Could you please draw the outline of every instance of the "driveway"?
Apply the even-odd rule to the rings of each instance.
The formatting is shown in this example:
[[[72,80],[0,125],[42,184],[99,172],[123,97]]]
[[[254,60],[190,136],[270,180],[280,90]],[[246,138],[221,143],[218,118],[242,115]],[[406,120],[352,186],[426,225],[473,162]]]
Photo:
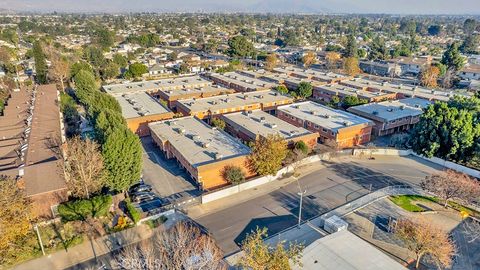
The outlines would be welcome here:
[[[379,157],[374,160],[370,160],[354,158],[344,158],[322,163],[326,166],[299,179],[300,189],[306,190],[302,210],[302,219],[304,220],[326,212],[368,193],[387,186],[399,184],[418,185],[425,176],[442,168],[431,163],[423,162],[416,158],[392,157]],[[275,234],[297,223],[299,206],[299,187],[297,183],[293,182],[269,193],[205,215],[196,218],[197,222],[209,230],[227,255],[239,251],[239,246],[247,234],[257,227],[267,227],[270,235]],[[235,200],[236,196],[229,196],[227,200]]]
[[[151,137],[144,137],[141,139],[143,148],[143,177],[144,181],[152,186],[157,194],[169,201],[174,202],[181,202],[197,196],[201,193],[198,189],[195,184],[185,171],[181,170],[174,159],[167,160],[162,152],[154,143]]]

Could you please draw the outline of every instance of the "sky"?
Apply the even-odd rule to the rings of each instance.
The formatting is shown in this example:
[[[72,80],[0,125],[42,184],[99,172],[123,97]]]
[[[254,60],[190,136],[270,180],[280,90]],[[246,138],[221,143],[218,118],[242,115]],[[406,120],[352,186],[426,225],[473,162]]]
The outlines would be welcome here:
[[[370,13],[393,14],[465,14],[480,15],[480,0],[0,0],[0,9],[35,12],[105,12],[109,13],[130,12],[248,12],[297,13]]]

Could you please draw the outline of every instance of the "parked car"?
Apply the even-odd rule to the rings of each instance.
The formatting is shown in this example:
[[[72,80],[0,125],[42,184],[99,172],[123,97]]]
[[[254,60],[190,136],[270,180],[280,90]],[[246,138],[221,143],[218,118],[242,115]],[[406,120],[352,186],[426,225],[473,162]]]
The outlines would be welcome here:
[[[131,195],[136,193],[143,192],[150,192],[152,191],[152,187],[149,185],[142,182],[140,183],[138,183],[130,187],[129,192]]]
[[[157,195],[151,192],[139,192],[131,195],[132,201],[140,203],[141,202],[157,199],[158,199]]]

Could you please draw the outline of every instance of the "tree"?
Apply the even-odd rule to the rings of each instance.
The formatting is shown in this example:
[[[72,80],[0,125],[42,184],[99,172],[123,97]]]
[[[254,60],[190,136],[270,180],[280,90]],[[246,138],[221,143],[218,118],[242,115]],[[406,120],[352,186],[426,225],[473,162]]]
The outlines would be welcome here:
[[[423,189],[434,194],[440,198],[445,202],[444,206],[447,207],[449,201],[455,199],[464,202],[472,202],[480,196],[480,185],[478,181],[468,176],[468,175],[451,170],[448,170],[443,172],[430,175],[423,180],[420,185]]]
[[[327,104],[327,106],[334,108],[338,108],[339,103],[341,102],[339,96],[337,95],[333,96],[332,96]]]
[[[267,55],[266,60],[266,69],[269,70],[273,70],[278,64],[279,60],[276,54],[275,53],[271,53]]]
[[[355,37],[353,35],[349,35],[347,39],[347,43],[345,47],[344,53],[344,57],[349,58],[354,57],[352,58],[356,58],[358,55],[358,49]]]
[[[368,58],[370,60],[386,60],[388,55],[388,53],[384,39],[378,36],[376,36],[372,41],[370,44],[370,52]]]
[[[305,67],[309,67],[316,62],[317,58],[316,60],[317,57],[315,53],[311,51],[308,51],[302,58],[302,62]]]
[[[226,125],[225,121],[217,117],[213,117],[215,118],[212,118],[211,122],[212,126],[213,126],[219,129],[224,130],[226,126]]]
[[[477,48],[478,48],[480,41],[480,36],[478,35],[468,35],[463,42],[459,48],[459,49],[462,53],[469,54],[477,54],[478,52]]]
[[[470,34],[474,32],[475,31],[477,27],[477,23],[476,20],[469,18],[465,20],[463,26],[464,31],[466,34]]]
[[[93,69],[90,64],[84,61],[78,61],[71,66],[70,71],[70,79],[72,79],[82,70],[92,73],[93,73]]]
[[[303,246],[296,243],[289,243],[288,247],[285,247],[285,241],[279,241],[274,248],[263,242],[263,238],[267,237],[267,228],[257,228],[256,231],[252,231],[243,242],[241,248],[244,253],[240,259],[239,264],[243,269],[260,270],[287,270],[291,269],[290,262],[301,267],[301,261]]]
[[[368,100],[360,98],[359,98],[356,96],[346,96],[342,101],[342,108],[347,109],[353,106],[356,106],[366,104],[368,103]]]
[[[105,108],[99,112],[95,120],[95,137],[97,141],[101,144],[105,143],[107,137],[111,135],[116,129],[126,126],[126,122],[122,115],[118,112],[107,108]]]
[[[437,87],[437,82],[439,77],[440,71],[440,69],[436,66],[431,65],[425,69],[420,73],[420,81],[421,85],[426,87],[433,88]]]
[[[68,76],[70,72],[70,63],[63,57],[58,53],[60,52],[52,52],[49,56],[49,58],[51,62],[51,66],[50,66],[48,75],[56,82],[60,82],[62,89],[63,92],[65,88],[64,82],[65,80]]]
[[[45,55],[41,44],[38,40],[33,45],[33,53],[35,62],[36,78],[38,83],[41,84],[46,84],[47,82],[47,74],[48,68]]]
[[[0,251],[3,254],[16,251],[14,250],[21,247],[17,243],[30,232],[31,228],[30,222],[31,208],[31,203],[26,197],[24,192],[17,186],[17,181],[6,176],[0,176]],[[4,256],[0,256],[0,264],[3,263]]]
[[[304,99],[309,97],[312,95],[313,87],[310,82],[300,82],[297,89],[295,91],[297,94],[297,96]]]
[[[104,28],[100,28],[95,31],[94,36],[94,43],[98,44],[104,51],[108,51],[107,50],[114,45],[114,40],[115,36],[114,33]]]
[[[228,40],[229,50],[229,54],[234,57],[238,57],[242,58],[249,57],[253,56],[255,52],[253,45],[250,41],[248,41],[246,37],[239,35],[240,36],[235,36],[231,38]]]
[[[249,158],[250,165],[253,171],[254,171],[260,175],[267,175],[269,174],[274,175],[281,168],[282,162],[285,158],[287,153],[287,143],[280,135],[276,134],[274,135],[269,135],[266,137],[261,136],[256,140]]]
[[[475,114],[479,112],[469,108],[469,103],[472,102],[480,103],[479,99],[473,98],[469,100],[459,98],[455,98],[448,103],[442,102],[438,102],[427,107],[413,130],[411,138],[413,150],[422,155],[429,157],[435,156],[440,158],[463,162],[471,158],[474,149],[474,145],[479,135],[479,125],[474,121]]]
[[[433,25],[429,26],[427,30],[428,34],[432,36],[436,36],[440,35],[441,31],[441,26],[439,25]]]
[[[190,223],[180,222],[169,229],[156,234],[151,238],[144,241],[138,245],[131,245],[123,250],[117,258],[120,268],[131,270],[144,269],[142,270],[173,269],[225,270],[226,266],[223,260],[223,254],[221,250],[210,236],[201,232],[198,227]]]
[[[100,73],[101,76],[103,80],[106,80],[114,78],[118,76],[120,72],[120,66],[116,63],[112,61],[107,61],[105,65],[101,68]]]
[[[103,167],[103,159],[99,149],[99,145],[95,142],[88,139],[83,140],[78,137],[73,138],[68,140],[65,156],[64,171],[66,182],[69,190],[74,197],[81,198],[90,198],[90,195],[99,191],[105,184],[105,175]]]
[[[148,67],[141,63],[134,63],[130,65],[128,71],[126,72],[134,78],[137,78],[142,76],[143,74],[148,73]]]
[[[223,170],[222,174],[224,179],[230,183],[235,185],[240,183],[244,181],[245,179],[245,174],[244,170],[240,167],[236,166],[226,166]]]
[[[118,53],[117,53],[113,55],[113,62],[117,64],[120,68],[126,68],[128,64],[128,62],[127,58],[122,55]]]
[[[102,153],[104,160],[105,169],[107,170],[107,186],[113,190],[118,191],[124,191],[129,188],[132,184],[136,183],[140,178],[142,166],[142,150],[140,140],[135,134],[125,127],[114,130],[107,138],[102,147]]]
[[[470,220],[466,220],[463,225],[465,233],[466,233],[468,240],[469,238],[468,243],[472,243],[480,239],[480,221],[476,219],[472,219]]]
[[[358,58],[354,57],[349,57],[345,59],[344,67],[345,73],[351,76],[355,76],[359,74],[361,71],[359,65],[359,63]]]
[[[417,222],[409,219],[399,219],[393,225],[394,235],[403,241],[408,249],[416,255],[416,269],[419,269],[420,263],[426,254],[439,268],[449,268],[452,263],[452,258],[455,253],[455,247],[452,240],[450,239],[448,234],[441,229],[435,226],[430,222],[424,219],[419,219]]]
[[[281,94],[285,95],[288,94],[289,91],[288,90],[286,86],[282,84],[283,85],[279,85],[275,87],[275,90]]]
[[[339,53],[335,52],[327,52],[325,57],[327,64],[327,69],[332,70],[337,68],[338,67],[338,63],[341,58],[341,56]]]
[[[460,70],[465,64],[465,60],[463,56],[462,57],[459,51],[459,47],[458,43],[454,42],[453,43],[452,42],[444,53],[442,57],[441,63],[447,66],[447,68],[451,68],[455,70],[456,71]]]

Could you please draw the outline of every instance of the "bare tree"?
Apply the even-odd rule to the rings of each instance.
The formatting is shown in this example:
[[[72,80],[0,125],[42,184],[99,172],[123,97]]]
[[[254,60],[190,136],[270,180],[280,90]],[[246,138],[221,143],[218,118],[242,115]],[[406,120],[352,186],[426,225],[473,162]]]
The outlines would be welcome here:
[[[465,220],[465,222],[463,224],[468,240],[469,243],[472,243],[479,239],[480,239],[480,220],[472,218],[469,220]]]
[[[105,180],[105,176],[102,156],[99,150],[99,145],[95,142],[89,139],[83,140],[78,137],[73,138],[68,140],[65,153],[64,172],[67,185],[73,196],[80,198],[89,198],[91,194],[97,192],[103,187]]]
[[[435,226],[430,222],[422,218],[415,221],[408,219],[401,219],[397,221],[392,226],[395,236],[402,240],[408,249],[414,253],[416,258],[416,269],[418,269],[421,261],[425,255],[429,255],[428,258],[440,268],[447,268],[451,266],[453,257],[455,253],[455,247],[452,240],[450,239],[448,234],[440,228]]]
[[[64,82],[68,77],[70,70],[70,64],[68,60],[57,51],[51,48],[46,49],[49,60],[51,61],[51,66],[50,64],[48,75],[55,81],[60,83],[63,91],[65,90]]]
[[[141,269],[145,270],[160,269],[211,270],[219,270],[226,269],[226,265],[222,260],[223,254],[213,239],[209,236],[201,232],[198,227],[187,223],[178,223],[168,230],[158,234],[150,239],[145,241],[139,245],[129,247],[117,257],[118,262],[121,267],[125,269]]]
[[[454,199],[466,202],[470,202],[479,197],[480,191],[480,185],[478,181],[468,176],[468,175],[451,170],[447,170],[440,173],[433,174],[425,178],[420,184],[423,189],[434,194],[445,201],[444,207],[447,207],[450,200]]]

